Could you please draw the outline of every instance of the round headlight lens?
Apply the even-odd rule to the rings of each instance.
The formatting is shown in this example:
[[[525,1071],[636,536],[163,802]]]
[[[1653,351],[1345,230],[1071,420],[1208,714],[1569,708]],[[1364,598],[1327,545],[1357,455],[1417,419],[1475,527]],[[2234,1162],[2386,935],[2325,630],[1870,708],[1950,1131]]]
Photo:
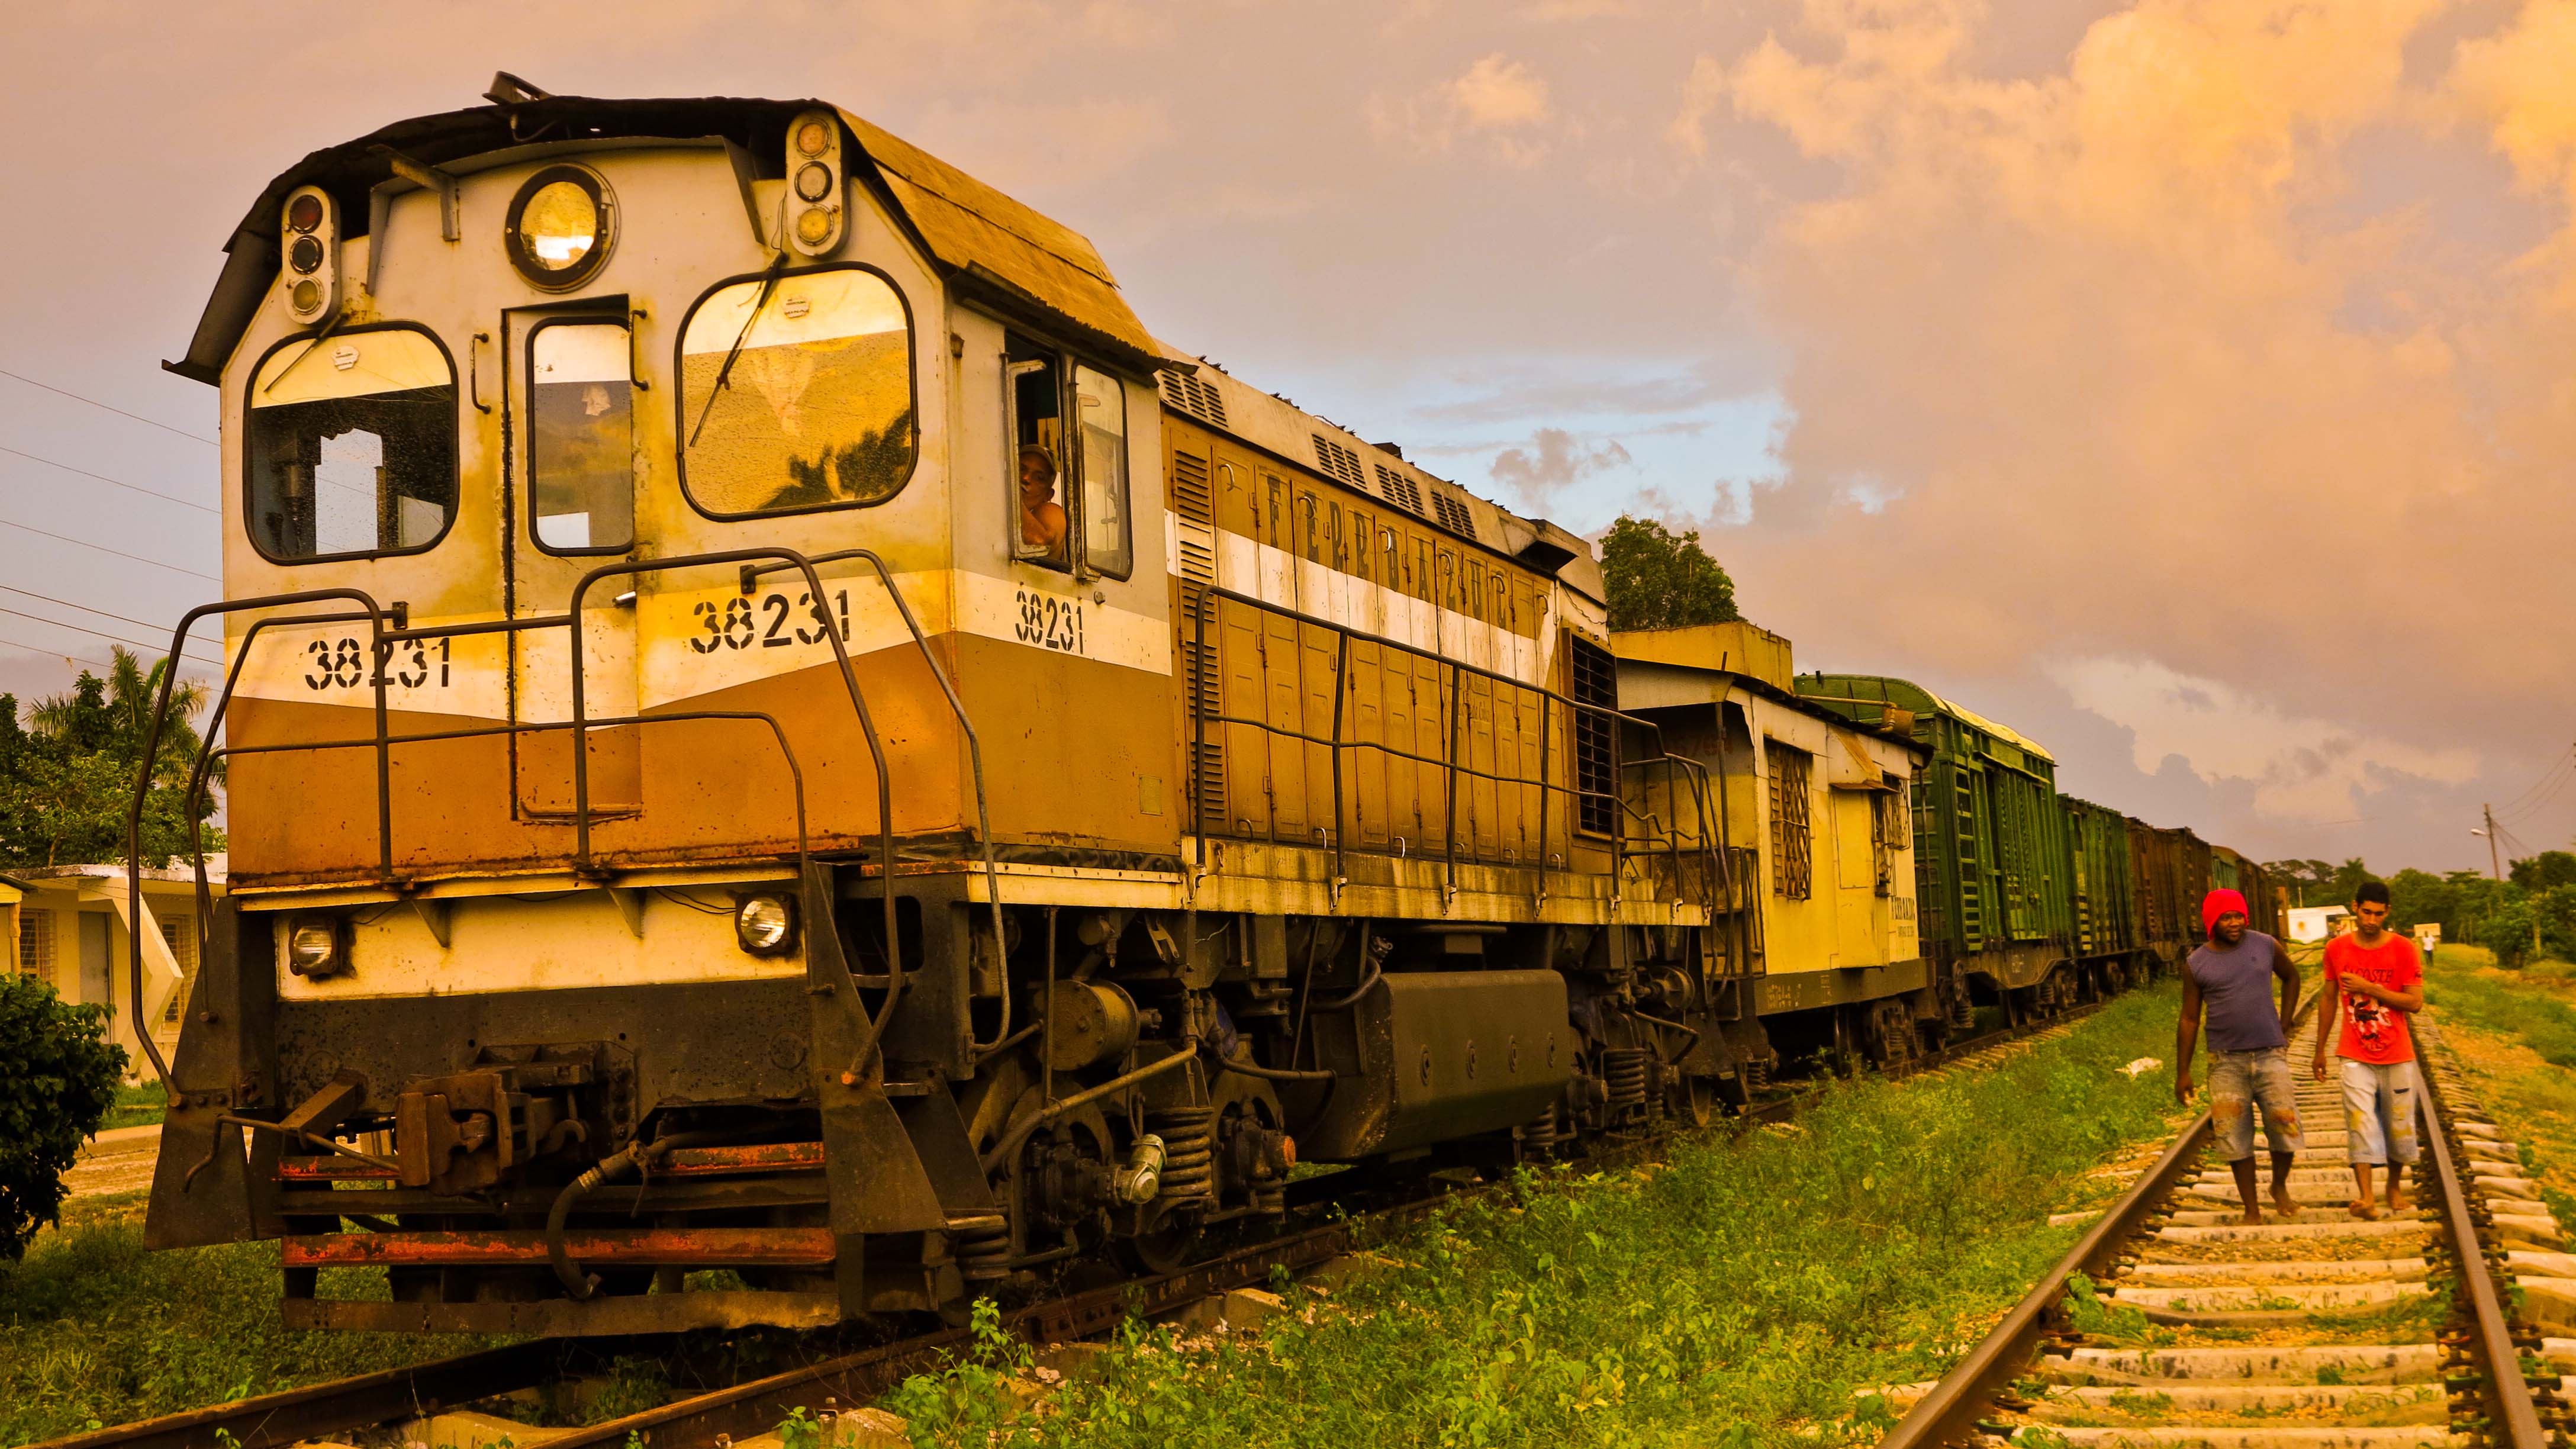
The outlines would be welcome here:
[[[775,954],[785,951],[792,943],[794,916],[788,901],[778,897],[755,896],[743,900],[737,908],[737,933],[742,948],[755,954]]]
[[[292,309],[301,315],[316,311],[321,306],[322,294],[319,284],[309,279],[295,284],[291,293]]]
[[[306,976],[327,974],[335,967],[338,950],[338,934],[334,924],[326,921],[308,921],[296,924],[289,933],[288,950],[290,968],[294,974]]]
[[[830,238],[833,228],[833,220],[828,211],[819,207],[811,207],[802,212],[796,224],[799,238],[808,246],[820,246]]]
[[[809,157],[822,155],[827,148],[829,140],[825,126],[820,121],[808,121],[798,128],[795,139],[796,148],[802,154]]]
[[[605,181],[588,169],[570,164],[543,168],[523,184],[512,201],[506,226],[506,251],[521,276],[544,290],[565,291],[586,283],[604,264],[613,239],[613,205]]]
[[[598,209],[587,189],[570,180],[552,182],[539,189],[522,212],[519,241],[529,261],[543,271],[556,272],[572,268],[588,254],[597,239]]]
[[[315,231],[323,218],[323,205],[320,198],[310,193],[297,195],[291,202],[288,211],[288,222],[292,229],[300,234]]]
[[[289,262],[296,273],[312,273],[320,267],[324,257],[324,248],[317,238],[307,235],[296,238],[289,249]]]
[[[829,195],[831,187],[831,177],[829,168],[817,162],[808,162],[798,169],[795,185],[798,196],[806,202],[819,202]]]

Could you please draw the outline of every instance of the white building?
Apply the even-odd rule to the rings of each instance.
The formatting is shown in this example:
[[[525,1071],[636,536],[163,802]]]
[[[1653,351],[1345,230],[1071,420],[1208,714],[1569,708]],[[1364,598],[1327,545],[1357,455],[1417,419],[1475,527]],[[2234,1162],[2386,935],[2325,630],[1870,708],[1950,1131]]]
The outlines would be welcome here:
[[[45,979],[68,1001],[108,1005],[113,1013],[109,1040],[127,1049],[129,1075],[142,1076],[150,1067],[135,1038],[129,979],[129,885],[122,864],[20,868],[0,877],[0,968]],[[198,911],[193,870],[145,870],[142,875],[144,967],[143,1014],[165,1056],[175,1049],[180,1017],[198,962]],[[216,899],[226,892],[222,856],[209,858],[209,888]]]
[[[2351,929],[2354,920],[2348,905],[2289,908],[2285,914],[2285,928],[2288,939],[2294,942],[2309,943],[2322,941]]]

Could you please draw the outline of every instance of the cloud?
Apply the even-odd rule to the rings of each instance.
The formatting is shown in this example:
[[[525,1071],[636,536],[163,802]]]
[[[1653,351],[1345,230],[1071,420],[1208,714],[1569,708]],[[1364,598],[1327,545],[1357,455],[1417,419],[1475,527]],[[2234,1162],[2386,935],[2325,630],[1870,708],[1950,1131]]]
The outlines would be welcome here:
[[[2576,265],[2562,213],[2576,170],[2576,110],[2557,83],[2576,27],[2570,0],[2529,0],[2511,23],[2409,72],[2409,50],[2453,10],[2442,0],[2141,0],[2097,19],[2058,69],[1997,79],[1976,68],[1987,12],[1976,0],[1809,0],[1795,29],[1701,61],[1670,114],[1679,151],[1714,146],[1719,121],[1785,138],[1814,173],[1802,197],[1769,216],[1743,270],[1763,324],[1785,353],[1778,484],[1751,490],[1749,519],[1725,546],[1748,606],[1792,632],[1947,678],[2002,678],[2051,658],[2121,660],[2236,701],[2263,700],[2286,722],[2257,753],[2207,768],[2264,782],[2258,808],[2304,810],[2385,770],[2455,781],[2464,736],[2513,755],[2576,711],[2576,612],[2531,605],[2560,594],[2576,531],[2559,464],[2576,442],[2576,391],[2564,359]],[[2427,247],[2429,201],[2375,164],[2403,146],[2443,158],[2444,185],[2551,187],[2561,199],[2545,246],[2500,227],[2458,223]],[[2300,731],[2339,743],[2294,769],[2279,752]],[[2140,719],[2172,723],[2187,706],[2132,704]],[[1901,598],[1851,580],[1906,581]]]
[[[2254,785],[2254,811],[2277,819],[2321,824],[2346,822],[2363,808],[2364,797],[2401,783],[2401,777],[2447,784],[2462,784],[2477,776],[2477,752],[2457,747],[2427,749],[2358,731],[2342,723],[2290,715],[2219,680],[2184,675],[2149,659],[2094,657],[2059,662],[2048,671],[2079,706],[2132,731],[2138,771],[2153,775],[2170,759],[2178,759],[2195,775],[2213,784],[2239,780]]]
[[[1517,165],[1537,160],[1547,149],[1540,130],[1556,117],[1547,83],[1526,63],[1493,51],[1476,60],[1464,73],[1402,102],[1372,104],[1371,123],[1382,137],[1397,139],[1424,153],[1445,153],[1467,139],[1477,139],[1496,157]]]
[[[1545,513],[1556,494],[1587,477],[1632,464],[1631,454],[1616,440],[1586,441],[1563,429],[1540,428],[1527,446],[1508,449],[1495,458],[1490,475],[1496,486],[1534,512]]]

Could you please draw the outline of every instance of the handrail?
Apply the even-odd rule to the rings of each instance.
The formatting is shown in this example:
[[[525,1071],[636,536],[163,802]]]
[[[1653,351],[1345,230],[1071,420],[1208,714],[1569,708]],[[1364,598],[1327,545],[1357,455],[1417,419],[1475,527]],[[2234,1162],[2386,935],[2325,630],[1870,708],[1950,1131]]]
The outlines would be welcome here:
[[[876,573],[954,715],[968,748],[997,961],[1003,957],[1005,936],[995,839],[991,824],[980,737],[946,670],[942,668],[886,561],[870,549],[853,548],[817,555],[806,561],[812,566],[855,559],[869,564]],[[980,1056],[998,1050],[1011,1034],[1010,995],[1006,983],[1000,998],[1000,1019],[992,1043],[968,1043],[969,1055]],[[776,564],[756,569],[746,563],[741,574],[745,593],[751,592],[758,578],[787,566]],[[814,596],[819,611],[822,597],[817,583]],[[893,867],[890,859],[885,867],[890,877]]]

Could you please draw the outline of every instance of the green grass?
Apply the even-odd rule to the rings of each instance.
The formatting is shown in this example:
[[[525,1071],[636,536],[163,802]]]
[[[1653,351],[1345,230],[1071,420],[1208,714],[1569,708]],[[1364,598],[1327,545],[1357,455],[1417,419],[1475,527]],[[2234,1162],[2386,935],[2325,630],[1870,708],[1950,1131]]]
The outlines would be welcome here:
[[[2576,965],[2552,960],[2540,961],[2521,971],[2496,971],[2491,953],[2478,948],[2446,946],[2439,949],[2427,974],[2427,1002],[2445,1018],[2454,1018],[2479,1031],[2518,1040],[2554,1066],[2576,1068],[2576,969]]]
[[[116,1101],[99,1129],[103,1130],[162,1123],[168,1098],[165,1089],[155,1081],[141,1084],[120,1087]]]
[[[1517,1201],[1468,1202],[1384,1250],[1401,1265],[1353,1281],[1309,1323],[1278,1319],[1257,1338],[1179,1346],[1166,1331],[1130,1328],[1126,1350],[1101,1356],[1099,1374],[1068,1381],[1046,1413],[1004,1422],[992,1410],[995,1376],[1013,1351],[998,1340],[946,1377],[914,1379],[888,1401],[925,1444],[1021,1445],[1150,1446],[1222,1442],[1273,1446],[1694,1444],[1812,1447],[1875,1441],[1889,1424],[1882,1400],[1854,1390],[1937,1376],[2074,1241],[2081,1228],[2049,1229],[2044,1220],[2106,1152],[2166,1133],[2170,1073],[2123,1076],[2121,1063],[2170,1050],[2176,999],[2170,988],[2125,997],[2068,1038],[1974,1075],[1838,1086],[1794,1128],[1686,1143],[1652,1176],[1551,1174],[1529,1180]]]
[[[143,1250],[139,1194],[67,1203],[63,1229],[41,1233],[22,1263],[0,1266],[0,1444],[19,1444],[419,1360],[466,1351],[485,1341],[456,1337],[293,1332],[280,1322],[278,1248],[274,1241],[155,1253]],[[326,1269],[322,1291],[327,1296],[385,1296],[381,1272]]]

